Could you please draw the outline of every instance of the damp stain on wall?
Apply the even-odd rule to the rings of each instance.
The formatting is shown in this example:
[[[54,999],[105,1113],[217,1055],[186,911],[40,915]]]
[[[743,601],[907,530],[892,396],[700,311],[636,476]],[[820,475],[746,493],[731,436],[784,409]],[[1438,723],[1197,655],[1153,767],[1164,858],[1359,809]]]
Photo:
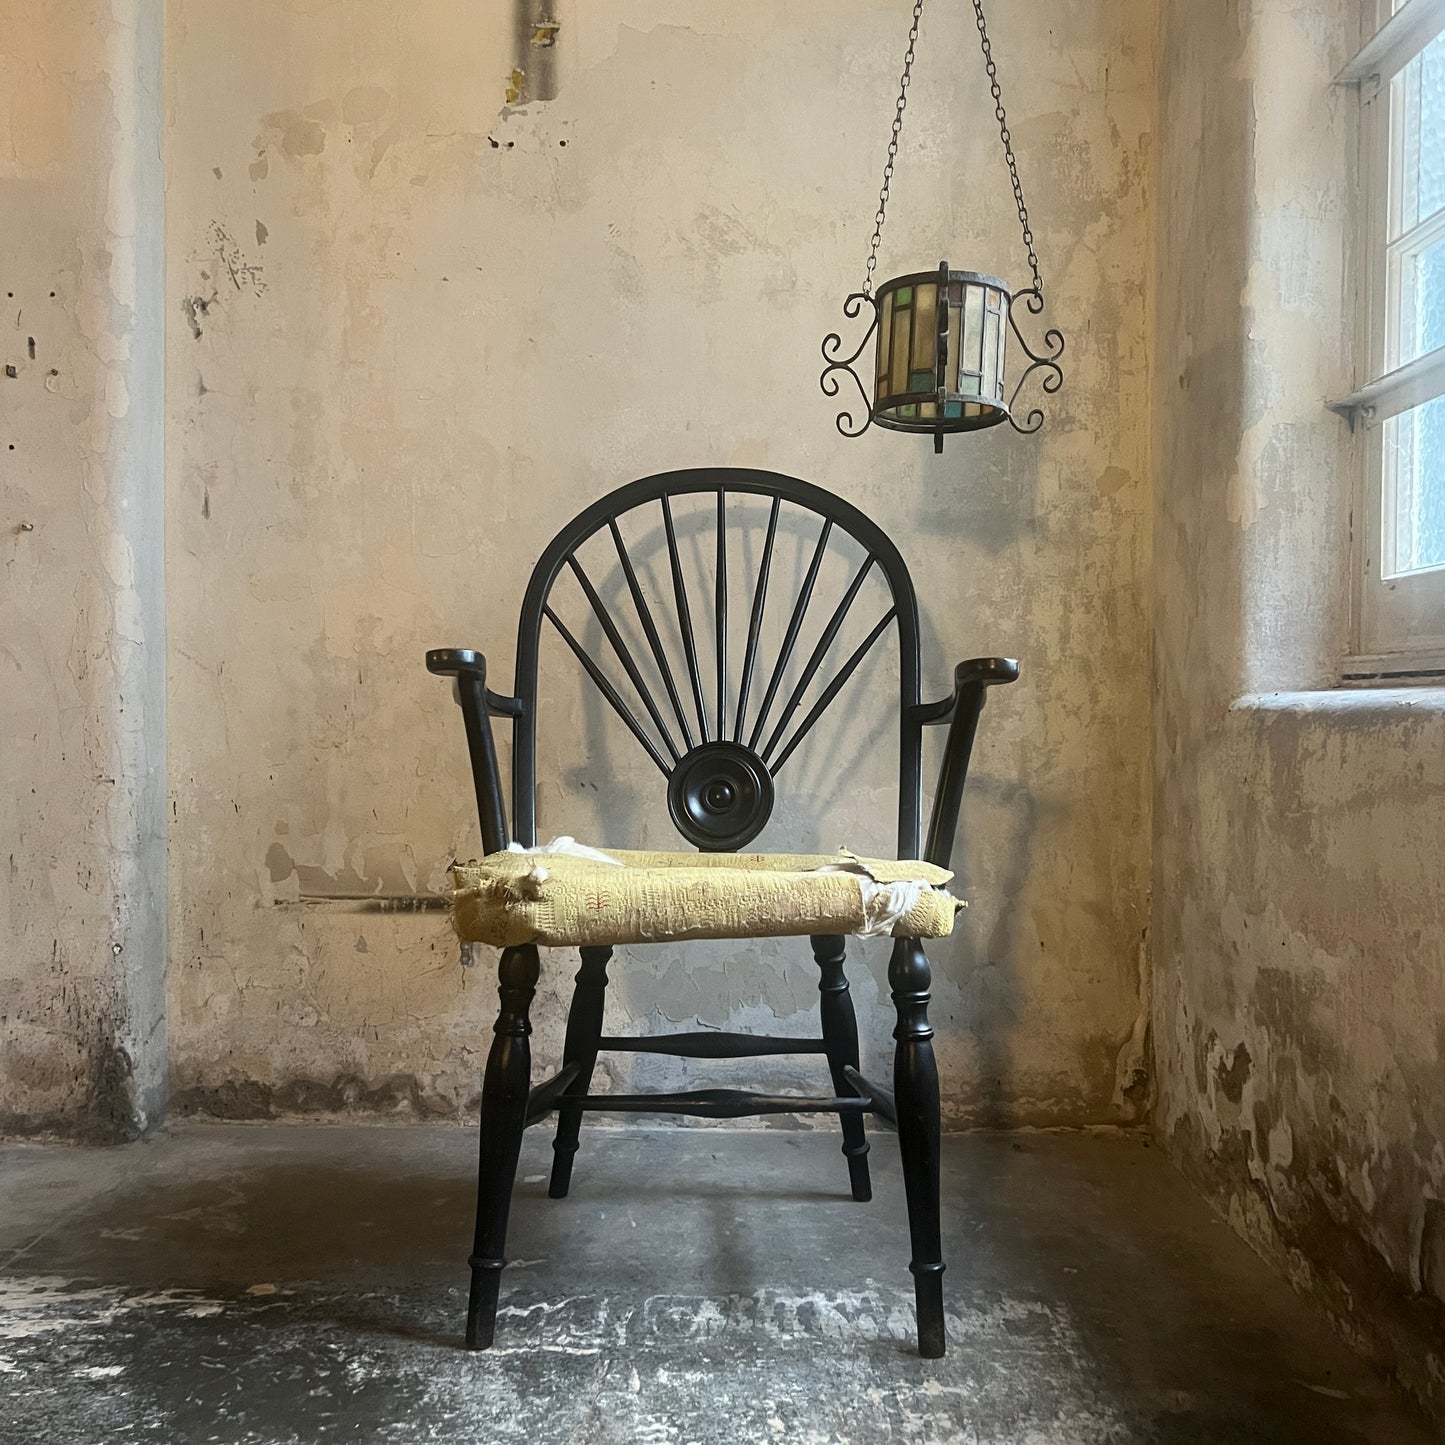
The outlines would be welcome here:
[[[0,967],[0,1130],[57,1131],[93,1139],[128,1138],[157,1122],[165,1104],[165,825],[164,628],[161,589],[161,197],[159,101],[152,77],[160,47],[159,18],[152,6],[83,4],[61,7],[21,4],[0,45],[7,101],[0,127],[0,176],[26,203],[0,209],[0,489],[12,510],[4,547],[6,635],[0,670],[0,731],[5,738],[0,816],[7,865],[0,868],[0,911],[8,925]]]
[[[1445,1307],[1434,1262],[1439,1199],[1445,1196],[1445,878],[1436,860],[1445,823],[1445,713],[1439,692],[1330,691],[1348,635],[1349,528],[1345,489],[1357,462],[1349,431],[1321,402],[1347,391],[1351,325],[1341,285],[1352,249],[1347,184],[1354,162],[1356,102],[1329,83],[1357,37],[1332,6],[1195,8],[1178,0],[1165,6],[1159,72],[1161,167],[1181,182],[1160,195],[1156,348],[1154,998],[1157,1128],[1174,1158],[1250,1241],[1321,1299],[1350,1336],[1423,1398],[1445,1412]],[[1222,292],[1241,297],[1240,308],[1218,306]]]

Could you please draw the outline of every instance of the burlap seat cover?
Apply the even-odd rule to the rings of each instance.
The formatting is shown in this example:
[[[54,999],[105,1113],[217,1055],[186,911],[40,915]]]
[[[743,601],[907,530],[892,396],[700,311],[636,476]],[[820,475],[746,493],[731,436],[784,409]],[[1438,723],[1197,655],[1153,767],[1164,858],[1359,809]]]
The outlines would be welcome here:
[[[831,857],[818,855],[673,853],[607,849],[613,863],[549,852],[500,852],[453,868],[453,921],[461,939],[501,947],[532,943],[551,946],[610,945],[678,940],[892,932],[893,936],[928,938],[947,937],[963,904],[943,888],[953,874],[926,862],[862,859],[845,852]],[[886,921],[902,900],[907,904],[890,929]]]

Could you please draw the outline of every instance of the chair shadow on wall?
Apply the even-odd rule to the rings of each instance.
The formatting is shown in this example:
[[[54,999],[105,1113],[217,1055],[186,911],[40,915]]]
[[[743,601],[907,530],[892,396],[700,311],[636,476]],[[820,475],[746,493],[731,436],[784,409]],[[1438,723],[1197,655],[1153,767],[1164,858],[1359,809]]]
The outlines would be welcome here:
[[[1039,820],[1037,800],[1025,785],[980,773],[975,766],[967,787],[963,825],[955,845],[956,891],[969,897],[980,878],[993,896],[993,921],[985,938],[976,936],[967,913],[953,939],[933,945],[936,1030],[949,1028],[945,997],[951,990],[983,1015],[960,1022],[973,1036],[981,1092],[965,1111],[973,1126],[1004,1127],[1016,1121],[1009,1108],[1012,1061],[1009,1025],[1027,1005],[1011,967],[1021,943],[1015,901],[1023,895]],[[890,639],[868,655],[839,701],[852,703],[844,725],[815,731],[791,761],[791,776],[780,780],[778,812],[757,846],[826,853],[854,838],[824,837],[829,808],[849,801],[850,780],[878,773],[892,790],[897,721],[887,699],[896,684],[896,646]],[[554,654],[561,667],[542,673],[556,687],[561,678],[577,678],[582,727],[563,776],[572,797],[590,800],[580,808],[560,809],[553,825],[543,769],[540,840],[560,831],[596,830],[586,841],[619,846],[678,846],[667,819],[661,779],[649,777],[650,764],[603,698],[558,642]],[[987,542],[993,551],[1019,538],[1032,516],[1031,468],[1004,464],[1004,479],[984,508],[996,519]],[[877,1059],[894,1026],[886,985],[886,952],[856,939],[849,947],[855,989],[865,966],[874,981],[880,1006],[859,995],[862,1032]],[[645,593],[655,602],[670,596],[666,537],[660,524],[628,542]],[[609,1004],[635,1018],[650,1012],[653,972],[644,956],[624,966],[609,987]],[[801,577],[817,532],[812,519],[785,514],[777,532],[775,571]],[[692,587],[707,576],[711,518],[690,513],[677,517],[677,540]],[[925,657],[950,659],[993,639],[972,636],[966,619],[953,636],[940,637],[924,607]],[[745,595],[763,539],[762,517],[746,526],[734,518]],[[625,581],[615,565],[593,578],[600,594],[622,615],[618,625],[627,633]],[[585,616],[576,630],[595,659],[609,656],[608,644],[595,617]],[[891,853],[895,798],[892,792],[879,806],[880,829],[869,845]],[[971,820],[990,812],[989,844],[999,861],[981,869]],[[730,1002],[722,995],[695,1015],[698,1026],[727,1027]],[[952,663],[924,667],[923,698],[943,692]],[[642,1056],[630,1055],[598,1066],[623,1088]],[[549,969],[551,986],[564,990],[570,969]],[[1026,639],[999,638],[1002,649],[1027,651]],[[812,979],[814,966],[804,950],[795,962]],[[646,657],[641,635],[627,635],[637,657]],[[936,508],[918,523],[937,532]],[[673,945],[668,954],[695,951],[698,945]],[[619,675],[616,684],[626,694],[627,680]],[[865,712],[864,699],[878,703]]]
[[[1023,946],[1023,922],[1017,908],[1032,870],[1033,848],[1041,821],[1039,799],[1026,783],[984,771],[994,730],[985,722],[968,777],[958,832],[953,842],[954,891],[974,905],[962,915],[953,936],[929,947],[935,982],[931,1019],[940,1035],[950,1021],[940,984],[957,989],[961,1006],[974,1012],[959,1023],[974,1038],[979,1093],[963,1110],[965,1127],[1006,1129],[1017,1121],[1010,1107],[1013,1061],[1009,1027],[1028,1004],[1014,966]],[[943,498],[920,494],[911,520],[917,534],[954,545],[973,544],[993,559],[1026,541],[1036,530],[1038,464],[1036,455],[1019,447],[1006,427],[965,439],[984,459],[970,472],[963,488],[948,482]],[[927,658],[941,659],[940,670],[946,673],[951,658],[988,648],[1020,657],[1024,694],[1005,695],[995,706],[1017,710],[1035,690],[1033,675],[1040,663],[1027,636],[994,635],[995,622],[979,637],[976,622],[966,617],[955,633],[941,636],[933,608],[921,610],[925,697],[931,688]],[[986,889],[994,919],[982,937],[975,921],[978,898]],[[946,1129],[950,1093],[945,1039],[941,1072]],[[979,818],[991,814],[986,844],[980,841]],[[925,737],[925,779],[935,776]],[[980,851],[986,846],[992,854],[992,866],[980,866]]]
[[[990,874],[997,910],[991,927],[981,939],[969,925],[968,912],[950,942],[956,945],[948,951],[961,976],[949,977],[966,1001],[987,993],[990,1017],[965,1021],[976,1040],[980,1086],[971,1124],[985,1128],[1008,1128],[1019,1121],[1011,1108],[1013,1061],[1008,1030],[1001,1025],[1003,1020],[1015,1021],[1028,1003],[1011,962],[1023,946],[1023,924],[1016,907],[1031,869],[1031,849],[1038,825],[1038,803],[1033,793],[1025,785],[976,772],[969,780],[974,815],[988,805],[1012,820],[1002,861]],[[972,858],[977,849],[965,826],[955,847],[956,890],[964,897],[974,896]],[[944,977],[945,955],[938,949],[934,980]],[[993,982],[984,990],[981,986],[985,976]],[[971,809],[966,802],[965,819]]]
[[[600,846],[686,848],[668,820],[664,782],[604,699],[559,641],[553,638],[555,667],[543,667],[542,717],[547,718],[547,684],[555,695],[575,684],[582,725],[577,743],[560,749],[568,800],[553,813],[545,765],[539,772],[539,842],[565,831]],[[864,658],[838,702],[870,700],[875,706],[830,731],[827,715],[789,761],[771,823],[755,846],[767,850],[831,854],[840,844],[891,854],[896,821],[896,790],[879,810],[879,831],[866,847],[849,837],[824,837],[827,810],[849,799],[849,780],[865,775],[883,748],[890,758],[887,782],[895,791],[896,703],[895,642],[888,636]],[[702,963],[730,948],[762,957],[758,939],[731,943],[659,945],[642,952],[622,948],[608,990],[608,1005],[634,1019],[652,1012],[658,960],[675,958]],[[731,669],[734,683],[749,619],[736,605],[749,599],[765,537],[765,512],[746,518],[730,516],[729,549],[739,573],[733,581]],[[791,597],[790,586],[804,575],[817,535],[816,518],[784,511],[778,520],[769,596]],[[711,515],[677,512],[676,537],[693,606],[711,602],[710,582]],[[662,615],[673,596],[666,536],[660,523],[629,539],[629,553],[648,601]],[[629,623],[625,578],[616,563],[592,579],[651,682],[646,641]],[[637,1054],[599,1059],[598,1072],[624,1091],[635,1086],[637,1068],[655,1066],[676,1081],[699,1071],[684,1061],[654,1061]],[[749,715],[756,710],[771,659],[763,654],[782,642],[776,630],[781,602],[765,615]],[[587,614],[574,630],[594,658],[615,661],[597,618]],[[686,1021],[701,1027],[727,1027],[733,1002],[722,992]],[[554,967],[544,967],[544,985],[561,991],[550,1006],[565,1011],[565,992],[576,963],[554,955]],[[814,639],[804,628],[778,692],[781,700],[795,683]],[[772,941],[797,952],[796,965],[813,986],[817,971],[805,939]],[[809,613],[826,618],[834,600],[826,595],[827,576]],[[614,666],[614,683],[630,703],[635,697],[625,676]],[[699,646],[699,664],[706,676],[715,660]],[[846,656],[848,635],[845,629],[833,651]],[[670,658],[679,671],[687,665],[679,652]],[[852,977],[863,959],[855,946]],[[546,1062],[537,1060],[537,1073],[546,1074]],[[861,595],[856,611],[868,613]],[[814,689],[826,681],[826,665]]]

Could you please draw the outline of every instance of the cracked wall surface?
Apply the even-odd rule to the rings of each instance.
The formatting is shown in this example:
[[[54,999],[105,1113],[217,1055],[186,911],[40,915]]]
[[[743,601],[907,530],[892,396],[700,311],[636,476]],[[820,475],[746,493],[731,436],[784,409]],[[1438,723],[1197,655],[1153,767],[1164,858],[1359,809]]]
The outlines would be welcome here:
[[[0,1131],[56,1129],[103,1138],[129,1137],[157,1120],[165,1099],[165,649],[162,561],[162,214],[159,94],[160,6],[143,0],[49,5],[10,0],[0,10],[0,490],[3,500],[0,630],[0,832],[6,856],[0,866]]]
[[[586,5],[173,0],[165,13],[167,206],[163,295],[156,0],[7,1],[0,104],[0,477],[4,484],[4,955],[0,959],[0,1128],[130,1136],[164,1108],[167,1046],[177,1107],[232,1117],[360,1111],[448,1117],[473,1107],[495,1004],[493,954],[459,948],[427,898],[477,845],[457,711],[419,661],[427,645],[479,645],[505,690],[529,566],[563,519],[621,481],[676,465],[767,466],[833,487],[886,525],[912,566],[924,611],[925,692],[941,695],[959,657],[1014,652],[1025,673],[988,705],[955,861],[971,912],[934,955],[937,1042],[950,1124],[1128,1122],[1151,1116],[1175,1159],[1252,1239],[1428,1400],[1441,1401],[1445,1295],[1445,885],[1436,855],[1445,819],[1445,712],[1438,692],[1327,694],[1346,622],[1351,441],[1321,403],[1350,389],[1346,277],[1354,99],[1328,82],[1356,39],[1346,0],[1231,0],[1210,6],[1139,1],[1007,7],[994,38],[1070,377],[1042,436],[928,443],[877,434],[845,444],[815,386],[818,343],[860,277],[903,37],[897,6],[853,0],[822,10],[745,1],[688,18],[649,0]],[[966,15],[927,12],[882,262],[886,274],[938,259],[1021,276],[1010,202]],[[609,1027],[813,1030],[817,977],[800,941],[748,951],[630,949],[614,968]],[[658,777],[557,653],[541,752],[543,832],[656,847],[671,839]],[[893,803],[891,735],[859,695],[803,749],[762,847],[888,851]],[[852,977],[868,1059],[891,1051],[884,947],[855,944]],[[553,957],[535,1011],[538,1072],[557,1061],[570,958]],[[698,1066],[633,1060],[604,1070],[604,1088],[700,1081]],[[160,334],[165,331],[167,608],[162,606]],[[752,1075],[775,1088],[816,1085],[815,1073],[775,1060]],[[883,708],[887,662],[859,674]]]
[[[1445,1181],[1445,879],[1438,857],[1445,828],[1445,695],[1438,691],[1327,693],[1346,633],[1350,494],[1356,458],[1348,429],[1322,405],[1350,390],[1349,204],[1357,100],[1329,81],[1356,45],[1359,7],[1322,0],[1240,0],[1204,7],[1178,1],[1164,5],[1160,64],[1155,563],[1154,1047],[1158,1073],[1157,1127],[1174,1157],[1256,1245],[1321,1296],[1346,1329],[1437,1408],[1445,1404],[1445,1280],[1440,1242]]]
[[[1038,439],[991,433],[933,456],[926,441],[876,434],[844,443],[817,388],[819,343],[862,273],[908,15],[876,0],[786,9],[756,0],[679,12],[652,0],[557,7],[177,1],[169,7],[168,536],[172,577],[172,1060],[179,1107],[246,1116],[351,1106],[450,1115],[473,1103],[495,1006],[495,956],[479,947],[465,967],[443,917],[406,901],[444,886],[447,862],[478,849],[459,720],[446,689],[420,666],[426,646],[473,645],[488,652],[495,688],[510,686],[517,610],[530,566],[561,521],[616,484],[676,465],[766,466],[829,486],[885,523],[911,564],[923,604],[926,693],[943,695],[957,659],[996,651],[1020,656],[1024,680],[989,703],[956,862],[972,910],[957,937],[935,949],[938,1044],[950,1123],[1139,1120],[1148,1100],[1143,966],[1147,877],[1147,293],[1151,193],[1152,5],[1082,0],[1001,10],[994,39],[1056,319],[1069,335],[1069,384]],[[1023,259],[971,17],[942,6],[926,15],[882,264],[896,271],[949,260],[1023,278]],[[613,970],[610,1026],[620,1031],[686,1022],[797,1033],[815,1028],[817,974],[802,940],[745,951],[635,949]],[[542,831],[664,847],[672,835],[658,774],[554,653],[558,689],[541,741]],[[851,731],[820,733],[759,847],[892,849],[892,732],[850,704]],[[852,975],[867,1057],[892,1055],[885,947],[860,944]],[[572,959],[552,956],[534,1012],[538,1071],[556,1062]],[[816,1070],[765,1060],[763,1083],[818,1085]],[[638,1062],[643,1084],[699,1077],[690,1064]],[[551,100],[515,81],[542,59]],[[634,1082],[624,1059],[606,1081]]]

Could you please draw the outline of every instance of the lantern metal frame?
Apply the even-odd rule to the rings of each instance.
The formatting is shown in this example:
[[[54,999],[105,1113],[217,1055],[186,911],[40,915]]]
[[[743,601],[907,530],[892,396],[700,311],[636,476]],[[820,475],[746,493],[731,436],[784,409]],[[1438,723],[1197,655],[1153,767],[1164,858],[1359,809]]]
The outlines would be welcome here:
[[[1046,328],[1037,350],[1020,325],[1016,306],[1034,317],[1044,310],[1043,284],[981,1],[972,0],[981,47],[1033,284],[1015,293],[1007,283],[987,273],[953,269],[941,261],[937,270],[899,275],[874,288],[873,284],[924,2],[915,0],[863,287],[845,298],[844,317],[855,321],[868,306],[872,313],[870,324],[853,351],[845,357],[843,336],[836,331],[823,338],[820,386],[826,397],[839,396],[841,371],[854,379],[867,415],[860,425],[846,406],[834,420],[840,435],[857,438],[875,423],[889,430],[933,434],[935,452],[942,452],[944,435],[988,429],[1007,421],[1020,434],[1037,433],[1045,419],[1040,407],[1029,407],[1021,422],[1015,411],[1023,388],[1037,372],[1046,395],[1058,392],[1063,382],[1064,337],[1057,328]],[[915,346],[917,306],[910,317],[901,386],[893,323],[897,313],[893,299],[900,291],[934,287],[932,351]],[[982,292],[977,341],[978,371],[962,371],[962,342],[969,337],[963,311],[971,296]],[[1009,332],[1029,361],[1006,397]],[[855,366],[872,342],[876,348],[872,394]],[[998,347],[990,365],[987,353],[990,343]],[[988,318],[997,316],[991,342]],[[972,379],[976,390],[965,390],[964,378]]]
[[[1041,352],[1031,346],[1014,316],[1016,304],[1035,316],[1043,309],[1043,297],[1035,288],[1013,293],[1005,281],[989,274],[951,268],[941,261],[937,270],[904,274],[882,284],[876,293],[853,292],[844,303],[844,315],[855,320],[868,306],[873,320],[851,354],[842,356],[843,338],[837,331],[825,337],[820,351],[826,364],[819,381],[826,397],[840,395],[840,371],[853,378],[867,414],[860,426],[848,406],[839,412],[834,422],[841,436],[858,437],[874,423],[887,429],[934,435],[936,453],[942,450],[944,435],[988,429],[1007,421],[1020,435],[1038,432],[1045,417],[1038,407],[1029,408],[1021,422],[1015,410],[1022,389],[1036,372],[1042,372],[1041,386],[1044,393],[1055,394],[1064,382],[1060,360],[1066,344],[1056,327],[1045,330]],[[884,336],[881,327],[886,305],[902,290],[936,285],[943,304],[934,304],[933,367],[916,372],[909,361],[907,387],[881,393]],[[979,371],[965,374],[978,380],[977,394],[949,384],[962,378],[961,357],[950,354],[950,314],[961,310],[970,291],[1000,296],[996,362],[991,391],[983,390],[988,372],[981,354]],[[1005,360],[1009,332],[1030,361],[1008,394]],[[872,395],[854,365],[874,343],[874,383]],[[980,350],[989,344],[986,324],[980,334]],[[955,286],[961,293],[955,304],[951,292]],[[929,379],[920,385],[920,374]]]

